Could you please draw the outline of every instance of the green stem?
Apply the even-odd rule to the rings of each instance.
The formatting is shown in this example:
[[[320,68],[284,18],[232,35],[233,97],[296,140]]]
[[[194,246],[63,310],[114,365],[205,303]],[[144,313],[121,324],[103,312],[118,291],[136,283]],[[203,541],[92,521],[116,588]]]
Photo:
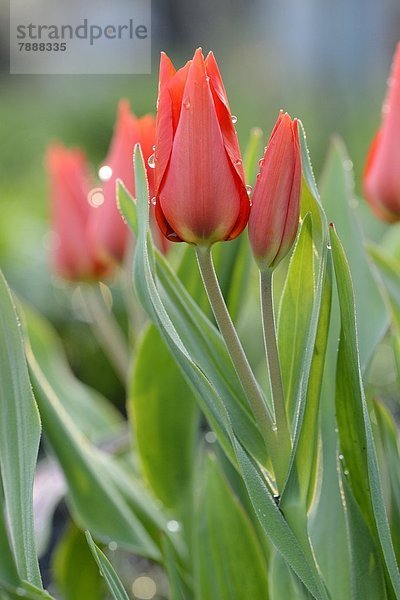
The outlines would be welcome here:
[[[109,310],[104,301],[100,290],[89,284],[90,285],[81,285],[82,296],[91,321],[91,327],[100,345],[112,364],[121,381],[125,384],[129,367],[129,351],[128,346],[119,326],[112,312]]]
[[[282,451],[283,463],[286,461],[286,468],[287,470],[291,449],[291,442],[290,433],[285,404],[285,398],[281,372],[274,315],[273,292],[272,279],[273,271],[260,271],[260,279],[261,305],[263,329],[264,341],[269,371],[275,420],[274,427]]]
[[[196,251],[199,268],[206,292],[214,315],[220,331],[224,339],[233,364],[264,439],[267,448],[270,453],[272,462],[274,463],[275,446],[276,446],[271,417],[267,406],[261,391],[250,366],[232,321],[223,297],[215,271],[210,248],[196,247]]]

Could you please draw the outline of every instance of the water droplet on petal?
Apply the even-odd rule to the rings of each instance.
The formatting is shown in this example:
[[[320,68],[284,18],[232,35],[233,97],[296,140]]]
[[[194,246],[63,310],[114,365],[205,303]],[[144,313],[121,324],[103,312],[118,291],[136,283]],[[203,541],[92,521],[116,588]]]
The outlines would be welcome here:
[[[153,151],[157,150],[156,149],[156,145],[153,145],[152,148]]]
[[[344,471],[344,475],[347,476],[348,476],[349,472],[347,469],[345,470]]]
[[[190,103],[190,99],[186,99],[183,103],[184,108],[188,110],[189,109],[191,104]]]
[[[331,244],[329,243],[327,243],[327,249],[330,250],[331,250]]]
[[[238,120],[237,116],[236,115],[232,115],[231,118],[233,124],[236,124]]]
[[[339,460],[341,460],[341,462],[344,458],[343,454],[339,454]]]
[[[109,550],[114,552],[115,551],[117,550],[118,546],[117,542],[113,541],[110,541],[108,545]]]
[[[247,194],[250,195],[252,193],[252,189],[253,189],[251,185],[247,184],[246,187]]]
[[[262,166],[264,162],[264,158],[261,158],[258,163],[258,165],[261,167]]]
[[[151,203],[154,207],[156,204],[156,197],[153,197],[151,200]]]
[[[237,159],[236,161],[235,159],[235,164],[239,166],[240,165],[242,164],[242,160],[241,159]]]
[[[149,157],[148,162],[148,166],[153,169],[155,168],[155,154],[153,154]]]
[[[272,427],[272,431],[276,432],[278,429],[276,424],[275,423]]]

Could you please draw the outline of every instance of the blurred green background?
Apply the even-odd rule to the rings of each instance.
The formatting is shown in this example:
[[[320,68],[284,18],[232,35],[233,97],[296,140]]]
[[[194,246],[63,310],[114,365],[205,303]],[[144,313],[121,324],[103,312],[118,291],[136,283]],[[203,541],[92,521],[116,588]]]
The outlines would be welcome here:
[[[339,133],[345,140],[359,180],[366,151],[378,123],[391,57],[400,34],[400,3],[396,0],[339,0],[331,3],[318,0],[249,0],[245,2],[234,0],[187,2],[180,0],[154,0],[152,8],[152,74],[148,76],[19,76],[8,74],[8,5],[1,4],[0,57],[2,72],[0,80],[0,263],[13,287],[61,328],[67,345],[78,335],[70,317],[71,304],[65,300],[62,283],[53,279],[47,267],[48,248],[51,240],[48,233],[47,183],[43,167],[43,156],[49,140],[59,139],[70,145],[80,145],[86,150],[96,168],[105,155],[111,135],[117,101],[121,97],[129,97],[134,111],[139,115],[155,110],[159,52],[163,48],[179,66],[190,57],[197,46],[214,50],[228,91],[232,112],[238,116],[237,128],[243,150],[250,127],[259,125],[267,137],[281,107],[304,120],[315,173],[320,174],[330,136],[334,132]],[[81,326],[79,330],[80,344],[88,352],[97,353],[92,337]],[[103,357],[97,356],[96,385],[103,388],[110,375],[106,373],[103,381],[98,381]],[[74,367],[84,375],[84,366],[76,356]],[[113,380],[109,389],[116,389]]]

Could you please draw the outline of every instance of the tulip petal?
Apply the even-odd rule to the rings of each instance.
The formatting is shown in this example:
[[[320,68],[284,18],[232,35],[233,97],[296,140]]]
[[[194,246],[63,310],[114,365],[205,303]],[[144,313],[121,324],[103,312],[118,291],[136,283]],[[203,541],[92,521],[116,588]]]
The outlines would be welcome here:
[[[219,123],[223,137],[226,150],[231,160],[235,170],[245,186],[245,179],[240,150],[236,131],[232,121],[232,117],[226,93],[214,54],[210,52],[205,60],[206,70],[210,80],[210,85],[218,117]]]
[[[377,216],[389,222],[400,221],[400,147],[399,143],[400,133],[400,44],[398,44],[392,66],[387,95],[383,107],[382,125],[370,148],[364,173],[364,191],[367,199]]]
[[[157,103],[156,134],[157,143],[155,153],[156,166],[155,169],[155,191],[157,193],[165,172],[171,153],[173,137],[172,108],[172,101],[168,86],[176,71],[169,57],[162,51],[160,60],[159,89]]]

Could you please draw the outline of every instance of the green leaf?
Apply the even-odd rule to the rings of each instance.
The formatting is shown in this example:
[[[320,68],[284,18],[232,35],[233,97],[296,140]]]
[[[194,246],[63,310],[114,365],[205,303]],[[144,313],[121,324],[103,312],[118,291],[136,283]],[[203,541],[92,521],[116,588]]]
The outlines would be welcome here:
[[[349,540],[350,554],[350,560],[352,583],[352,598],[355,600],[374,600],[378,598],[384,600],[387,598],[383,571],[380,562],[376,546],[367,525],[353,496],[346,477],[342,469],[342,486],[346,508],[345,512],[346,516]]]
[[[292,256],[280,303],[278,326],[278,336],[280,361],[285,392],[286,405],[288,413],[289,423],[295,424],[298,406],[298,400],[304,372],[303,364],[309,336],[309,332],[314,304],[314,278],[313,255],[312,222],[310,212],[304,218]]]
[[[187,582],[187,578],[180,567],[177,555],[171,542],[166,536],[163,540],[163,545],[164,567],[168,576],[169,588],[169,600],[190,600],[193,598],[193,594]]]
[[[117,202],[121,215],[123,219],[126,223],[133,231],[136,235],[138,230],[137,221],[137,216],[134,198],[131,195],[121,180],[117,180]]]
[[[19,579],[17,570],[8,535],[6,519],[5,520],[4,497],[1,480],[0,478],[0,558],[0,582],[5,582],[11,585],[18,585]]]
[[[41,581],[34,539],[32,494],[34,473],[40,438],[40,419],[30,384],[18,318],[9,288],[0,271],[0,455],[0,468],[3,487],[6,512],[8,516],[8,530],[12,549],[20,577],[40,587]]]
[[[396,424],[393,418],[386,407],[380,401],[375,401],[374,406],[384,451],[383,462],[383,467],[385,468],[389,487],[388,492],[389,500],[388,515],[391,528],[392,539],[398,563],[400,558],[400,473],[398,467],[400,457],[399,452],[399,436]]]
[[[349,484],[355,499],[371,531],[372,535],[380,547],[383,563],[386,568],[396,596],[400,598],[400,577],[394,553],[382,492],[376,454],[362,381],[359,361],[354,297],[350,272],[343,248],[335,231],[331,228],[331,240],[341,317],[341,331],[337,364],[336,387],[336,410],[341,450],[348,475]]]
[[[24,302],[23,307],[24,321],[32,351],[39,366],[45,375],[47,380],[58,397],[63,403],[65,409],[82,432],[90,439],[96,441],[108,439],[119,430],[123,422],[119,413],[101,394],[79,381],[73,374],[67,362],[61,341],[49,323],[40,315]]]
[[[400,260],[389,254],[386,250],[370,243],[367,247],[370,258],[372,259],[380,277],[381,285],[380,289],[385,300],[387,308],[389,312],[392,324],[399,336],[400,334],[400,279],[399,275],[400,271]]]
[[[235,446],[239,464],[255,513],[262,527],[272,543],[295,573],[300,580],[317,600],[328,599],[326,590],[312,556],[304,550],[276,504],[270,492],[260,469],[236,440]]]
[[[213,600],[227,600],[247,596],[251,598],[268,598],[267,568],[261,548],[250,520],[224,478],[214,458],[207,455],[201,487],[198,512],[195,518],[194,546],[195,560],[195,578],[196,598],[213,598]]]
[[[97,547],[88,531],[86,533],[87,542],[100,571],[106,582],[114,600],[130,600],[123,586],[110,562],[102,551]]]
[[[252,184],[255,182],[257,172],[259,171],[258,160],[263,155],[263,131],[259,127],[255,127],[250,130],[249,137],[243,158],[243,165],[246,181]]]
[[[352,275],[357,317],[357,332],[358,336],[361,368],[364,372],[373,354],[376,345],[381,338],[387,325],[387,320],[382,300],[370,267],[365,250],[365,238],[359,222],[357,211],[357,202],[354,197],[354,187],[350,161],[343,143],[340,139],[334,138],[330,150],[328,159],[324,171],[321,184],[321,198],[329,221],[333,222],[344,247]]]
[[[173,508],[181,504],[191,480],[195,437],[197,430],[197,409],[192,393],[155,326],[151,324],[144,335],[137,352],[130,386],[129,405],[138,449],[145,477],[156,494],[166,506]]]
[[[90,528],[96,536],[106,542],[115,541],[130,551],[158,560],[160,556],[159,550],[139,520],[129,506],[120,488],[117,487],[113,478],[116,471],[115,465],[110,464],[111,458],[91,445],[74,424],[41,370],[28,345],[27,352],[30,369],[45,433],[60,464],[68,483],[68,499],[75,519],[82,528]]]
[[[77,527],[71,524],[59,542],[54,554],[52,568],[57,585],[62,594],[63,600],[76,600],[78,597],[86,600],[99,600],[104,597],[104,583],[96,566],[84,535]]]

